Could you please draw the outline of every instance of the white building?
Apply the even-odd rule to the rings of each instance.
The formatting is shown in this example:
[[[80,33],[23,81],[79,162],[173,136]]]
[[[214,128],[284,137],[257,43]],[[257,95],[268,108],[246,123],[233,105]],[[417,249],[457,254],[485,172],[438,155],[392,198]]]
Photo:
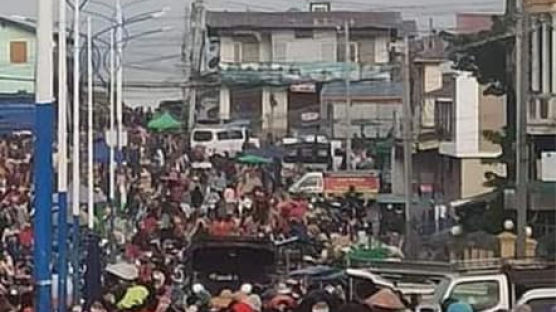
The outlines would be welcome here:
[[[381,76],[389,78],[389,72],[383,69],[390,61],[390,44],[406,28],[414,29],[416,24],[404,22],[399,13],[381,12],[248,12],[214,12],[208,11],[206,17],[207,30],[218,65],[216,71],[221,83],[218,108],[213,108],[212,116],[224,119],[247,119],[260,121],[255,127],[266,132],[282,134],[299,126],[303,114],[320,114],[320,91],[323,82],[344,78],[348,69],[353,80]],[[346,21],[350,26],[350,64],[345,63],[345,34],[343,29]]]

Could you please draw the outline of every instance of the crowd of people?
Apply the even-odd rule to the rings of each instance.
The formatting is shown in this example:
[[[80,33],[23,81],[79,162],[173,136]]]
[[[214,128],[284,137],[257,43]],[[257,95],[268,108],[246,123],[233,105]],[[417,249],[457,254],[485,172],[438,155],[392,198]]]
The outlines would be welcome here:
[[[329,216],[326,209],[317,209],[317,203],[309,199],[293,197],[287,193],[279,171],[269,165],[238,162],[234,155],[207,155],[205,149],[187,146],[184,134],[151,133],[137,122],[129,127],[129,141],[124,154],[116,156],[123,161],[116,175],[117,198],[95,203],[95,235],[99,237],[97,249],[86,248],[89,254],[94,253],[102,267],[97,278],[101,282],[97,291],[90,285],[74,285],[73,289],[80,292],[84,298],[81,302],[67,302],[80,311],[235,311],[239,312],[286,311],[309,304],[304,298],[313,293],[310,308],[314,311],[337,311],[346,300],[339,289],[311,289],[301,283],[278,278],[275,284],[265,288],[248,283],[235,290],[225,289],[212,293],[188,275],[184,263],[187,251],[193,242],[209,237],[254,237],[268,240],[276,244],[293,239],[310,243],[310,253],[318,263],[323,263],[335,253],[359,239],[362,231],[372,236],[371,220],[366,217],[364,202],[354,194],[347,194],[346,199],[358,202],[353,208],[338,216]],[[23,133],[7,136],[0,140],[0,228],[2,236],[0,255],[0,311],[33,310],[32,264],[33,234],[31,224],[32,212],[32,135]],[[395,293],[380,293],[378,306],[374,301],[360,302],[357,310],[354,305],[341,311],[362,311],[403,310],[405,305]],[[95,186],[98,192],[107,194],[109,187],[108,163],[101,160],[95,166]],[[390,307],[380,307],[384,300],[390,303]],[[335,302],[335,308],[330,310],[330,302]],[[322,300],[333,295],[335,300]],[[86,276],[92,269],[88,266]],[[54,285],[53,296],[57,295]],[[89,217],[83,212],[83,219]]]

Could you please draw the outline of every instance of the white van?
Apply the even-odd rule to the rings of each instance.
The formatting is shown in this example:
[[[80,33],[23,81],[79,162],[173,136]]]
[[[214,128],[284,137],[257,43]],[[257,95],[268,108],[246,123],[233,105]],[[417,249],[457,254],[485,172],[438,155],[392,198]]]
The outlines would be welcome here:
[[[208,156],[211,156],[215,154],[225,155],[225,153],[232,157],[239,152],[241,152],[246,139],[249,135],[248,129],[243,127],[240,128],[236,127],[224,127],[208,128],[203,127],[193,129],[190,139],[190,145],[192,149],[198,146],[203,146],[206,150]],[[256,147],[260,146],[258,138],[249,138],[249,142]]]

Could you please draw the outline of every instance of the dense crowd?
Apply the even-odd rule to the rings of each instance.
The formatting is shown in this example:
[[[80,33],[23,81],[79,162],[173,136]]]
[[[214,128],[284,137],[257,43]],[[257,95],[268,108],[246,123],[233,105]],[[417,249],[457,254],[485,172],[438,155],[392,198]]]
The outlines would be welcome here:
[[[129,141],[124,154],[115,158],[123,162],[117,173],[117,198],[95,201],[95,236],[101,237],[96,248],[87,248],[87,261],[94,257],[103,268],[93,280],[103,281],[97,285],[89,280],[93,265],[89,263],[84,278],[85,288],[75,287],[86,298],[79,302],[67,302],[79,310],[94,311],[292,311],[338,311],[346,301],[345,292],[340,285],[312,288],[298,280],[278,279],[272,285],[264,287],[247,282],[238,289],[222,289],[213,293],[186,273],[184,261],[188,249],[194,241],[209,237],[247,237],[260,238],[278,244],[292,240],[305,242],[309,247],[307,254],[317,263],[328,263],[334,254],[366,235],[373,236],[372,221],[366,213],[365,203],[354,193],[346,194],[345,198],[354,208],[332,217],[327,209],[319,209],[316,201],[289,195],[280,176],[279,164],[245,164],[230,155],[208,155],[202,148],[188,147],[182,134],[151,133],[137,123],[129,128]],[[31,192],[32,138],[28,133],[5,136],[0,142],[0,186],[1,190],[0,229],[2,233],[0,256],[0,311],[33,310],[32,254],[33,245]],[[388,311],[403,310],[406,304],[393,292],[381,292],[367,302],[354,303],[344,311]],[[107,161],[100,159],[95,165],[95,186],[100,198],[105,198],[109,188]],[[82,212],[82,229],[88,215]],[[53,285],[53,297],[58,292]]]

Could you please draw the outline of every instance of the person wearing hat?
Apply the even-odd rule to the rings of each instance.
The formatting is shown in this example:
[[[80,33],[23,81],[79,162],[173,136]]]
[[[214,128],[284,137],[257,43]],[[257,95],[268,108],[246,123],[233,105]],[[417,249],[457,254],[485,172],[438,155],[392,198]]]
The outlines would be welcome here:
[[[392,312],[403,311],[406,309],[406,305],[402,301],[399,296],[390,289],[386,288],[383,288],[364,301],[365,304],[374,312]]]

